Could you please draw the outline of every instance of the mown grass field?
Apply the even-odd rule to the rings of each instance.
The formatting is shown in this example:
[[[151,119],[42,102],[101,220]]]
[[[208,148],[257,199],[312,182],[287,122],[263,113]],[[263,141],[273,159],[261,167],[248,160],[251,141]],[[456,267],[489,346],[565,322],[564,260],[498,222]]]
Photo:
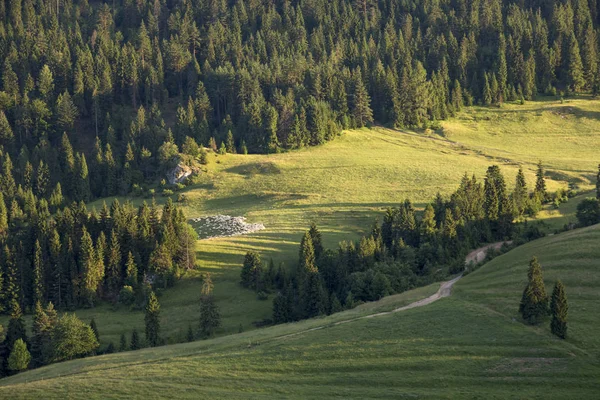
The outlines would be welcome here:
[[[438,193],[448,194],[455,190],[465,172],[482,178],[488,166],[495,163],[500,165],[511,188],[519,165],[523,165],[530,188],[534,185],[536,162],[541,159],[548,167],[548,186],[551,191],[561,187],[566,188],[569,181],[589,190],[600,155],[600,100],[581,100],[528,102],[524,105],[507,104],[500,108],[470,108],[443,124],[441,131],[397,131],[378,127],[349,131],[323,146],[273,155],[209,155],[210,162],[200,183],[184,190],[187,200],[183,206],[188,218],[218,214],[246,216],[249,222],[265,223],[266,230],[251,235],[199,241],[197,245],[199,269],[160,296],[164,319],[163,334],[170,343],[182,341],[190,324],[197,325],[200,272],[212,271],[215,284],[215,294],[223,316],[222,335],[255,328],[253,323],[271,316],[271,300],[258,301],[253,293],[239,287],[239,271],[245,251],[258,250],[266,261],[270,258],[288,265],[296,261],[299,242],[304,231],[314,221],[322,230],[326,247],[334,248],[342,240],[357,239],[369,229],[376,217],[382,217],[384,209],[409,198],[420,208]],[[134,326],[143,331],[143,312],[105,305],[96,309],[76,311],[85,320],[96,319],[103,344],[118,343],[120,334],[125,332],[129,335]],[[553,231],[574,220],[574,214],[577,202],[588,195],[584,194],[555,209],[549,206],[540,216]],[[137,204],[144,199],[132,199]],[[100,200],[93,205],[101,207]],[[158,196],[159,203],[166,199]]]
[[[329,398],[468,398],[595,399],[600,391],[600,341],[596,333],[600,327],[598,279],[600,266],[600,225],[592,227],[551,236],[529,243],[493,260],[457,283],[452,296],[424,307],[393,314],[335,325],[334,322],[397,307],[426,296],[436,290],[436,285],[394,296],[328,317],[278,326],[211,340],[90,358],[49,366],[0,381],[0,397],[15,398],[129,398],[134,397],[157,398]],[[564,280],[569,300],[569,338],[564,341],[551,336],[547,322],[535,328],[522,324],[516,312],[526,278],[528,260],[535,255],[540,256],[548,292],[556,278]],[[306,331],[321,325],[323,329]]]

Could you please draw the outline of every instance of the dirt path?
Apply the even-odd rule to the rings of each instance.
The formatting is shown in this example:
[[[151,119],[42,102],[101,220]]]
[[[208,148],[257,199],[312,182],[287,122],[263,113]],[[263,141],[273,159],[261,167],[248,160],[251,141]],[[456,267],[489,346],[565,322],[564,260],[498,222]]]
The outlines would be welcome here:
[[[442,283],[441,282],[440,287],[436,293],[428,297],[390,311],[377,313],[337,322],[327,325],[321,326],[290,334],[277,337],[274,340],[288,338],[313,331],[320,330],[329,326],[335,326],[353,322],[359,320],[372,318],[380,316],[388,315],[414,308],[425,306],[445,297],[450,297],[453,285],[462,278],[462,274],[453,279]],[[499,250],[504,244],[504,243],[511,244],[512,240],[507,242],[499,242],[484,246],[475,250],[468,254],[465,260],[465,264],[467,265],[472,262],[478,263],[484,260],[489,249]]]

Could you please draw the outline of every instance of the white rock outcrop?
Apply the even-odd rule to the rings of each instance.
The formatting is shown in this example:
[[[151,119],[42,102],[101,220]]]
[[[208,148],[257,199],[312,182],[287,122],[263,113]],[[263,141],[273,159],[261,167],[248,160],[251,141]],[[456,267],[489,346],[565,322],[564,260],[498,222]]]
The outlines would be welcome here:
[[[251,224],[247,223],[245,217],[236,217],[224,215],[215,215],[192,219],[192,224],[197,231],[200,239],[208,239],[212,238],[237,236],[256,232],[265,229],[264,225],[259,223]]]

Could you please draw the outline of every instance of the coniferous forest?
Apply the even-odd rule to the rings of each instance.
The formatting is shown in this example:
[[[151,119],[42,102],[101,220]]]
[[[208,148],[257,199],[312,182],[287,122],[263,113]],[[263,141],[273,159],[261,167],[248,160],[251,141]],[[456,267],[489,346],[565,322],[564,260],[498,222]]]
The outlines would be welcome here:
[[[600,2],[593,0],[329,0],[0,0],[0,313],[12,316],[5,340],[0,347],[0,375],[94,353],[98,346],[98,332],[71,315],[56,313],[118,301],[147,311],[147,344],[160,345],[158,300],[153,290],[169,287],[187,270],[194,267],[196,233],[170,198],[164,206],[115,201],[96,211],[86,204],[99,198],[122,195],[158,184],[175,165],[206,163],[206,147],[220,153],[274,153],[324,144],[348,129],[378,124],[396,128],[434,128],[467,105],[500,106],[504,101],[529,100],[538,95],[566,96],[583,93],[600,94],[598,47]],[[241,284],[258,292],[275,292],[273,322],[288,322],[336,311],[432,282],[442,263],[455,273],[464,270],[464,253],[480,244],[515,237],[517,219],[537,213],[548,198],[541,163],[534,192],[528,193],[522,169],[510,194],[498,166],[489,167],[484,184],[466,176],[450,199],[436,198],[418,218],[410,200],[389,211],[359,243],[343,243],[337,251],[324,249],[316,225],[307,232],[301,244],[298,269],[288,271],[272,266],[264,270],[258,253],[246,255]],[[221,322],[208,282],[202,292],[202,337],[210,337]],[[566,298],[560,286],[553,302],[556,313],[555,331],[566,337]],[[596,202],[591,200],[589,212],[582,208],[580,214],[594,224],[600,216]],[[78,352],[55,351],[75,336],[81,337]],[[27,336],[22,313],[34,313],[32,336]],[[139,348],[136,330],[130,348]]]

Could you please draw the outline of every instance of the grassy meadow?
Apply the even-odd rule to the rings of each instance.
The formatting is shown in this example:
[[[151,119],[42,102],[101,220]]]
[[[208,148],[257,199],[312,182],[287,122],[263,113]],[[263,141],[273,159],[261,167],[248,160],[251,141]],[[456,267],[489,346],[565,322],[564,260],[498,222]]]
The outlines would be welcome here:
[[[596,333],[600,329],[598,280],[600,265],[600,224],[534,241],[498,257],[458,282],[451,296],[422,308],[335,325],[336,322],[395,308],[433,293],[437,284],[411,291],[332,316],[283,325],[210,340],[96,357],[48,366],[0,381],[0,397],[21,398],[64,398],[85,393],[86,398],[159,398],[167,393],[174,398],[390,398],[483,398],[572,399],[595,398],[600,390],[600,342]],[[524,325],[517,316],[517,308],[525,282],[528,262],[533,255],[539,255],[549,293],[556,278],[564,281],[569,301],[569,338],[563,341],[551,336],[547,322],[535,327]]]
[[[495,163],[500,165],[511,188],[519,165],[523,166],[530,189],[534,186],[536,162],[541,159],[548,168],[548,186],[551,191],[568,186],[568,182],[576,183],[584,190],[590,189],[600,150],[600,141],[592,136],[600,131],[600,100],[581,100],[528,102],[524,105],[506,104],[501,108],[469,108],[442,124],[442,129],[435,131],[392,130],[380,127],[349,131],[323,146],[270,155],[209,155],[209,164],[199,183],[184,190],[187,200],[183,207],[188,218],[219,214],[247,217],[249,222],[259,222],[267,226],[265,230],[245,236],[204,240],[197,242],[198,267],[172,289],[160,294],[163,323],[163,336],[171,343],[182,341],[190,324],[197,325],[201,272],[211,271],[215,285],[215,293],[223,318],[220,335],[255,329],[254,322],[271,317],[271,299],[259,302],[253,292],[239,288],[239,272],[246,250],[258,250],[265,261],[271,259],[289,265],[296,261],[299,241],[312,221],[321,229],[326,247],[335,248],[340,241],[356,239],[369,230],[376,217],[382,217],[384,209],[408,198],[421,208],[439,192],[446,195],[455,190],[465,172],[483,178],[488,166]],[[104,346],[110,342],[117,344],[121,333],[130,334],[134,326],[143,331],[143,312],[105,305],[94,309],[76,311],[83,320],[96,319]],[[538,217],[548,224],[549,232],[560,228],[566,223],[575,221],[574,214],[577,202],[589,194],[583,194],[556,209],[549,205]],[[94,206],[99,209],[103,201],[97,201]],[[133,198],[134,205],[144,200]],[[159,204],[165,197],[156,197]]]

